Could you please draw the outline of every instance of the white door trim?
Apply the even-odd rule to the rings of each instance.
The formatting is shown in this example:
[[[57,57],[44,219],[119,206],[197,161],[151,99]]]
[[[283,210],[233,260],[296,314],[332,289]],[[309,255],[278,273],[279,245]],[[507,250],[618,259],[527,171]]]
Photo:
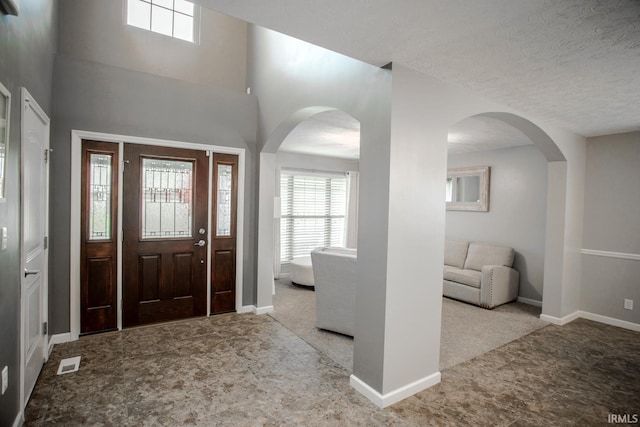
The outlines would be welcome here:
[[[24,180],[24,150],[24,138],[26,134],[24,114],[27,107],[32,108],[33,112],[46,124],[44,147],[47,151],[50,146],[50,119],[25,87],[21,87],[21,131],[20,144],[21,148],[20,161],[20,234],[19,238],[20,252],[20,285],[21,289],[20,296],[20,407],[22,412],[27,404],[25,400],[25,366],[26,360],[25,347],[26,311],[23,272],[25,268],[24,263],[25,258],[24,249],[24,222],[22,217],[24,210],[24,201],[22,187]],[[48,322],[48,248],[44,248],[42,273],[41,308],[41,318]],[[44,235],[49,237],[49,162],[45,162],[45,190]],[[48,333],[43,336],[43,361],[48,360]]]
[[[79,130],[71,130],[71,200],[70,223],[70,340],[78,340],[80,333],[80,272],[81,190],[80,186],[81,171],[82,139],[89,139],[120,144],[121,155],[123,148],[123,143],[130,143],[200,150],[224,154],[233,154],[238,155],[238,195],[237,218],[236,268],[236,312],[242,312],[243,278],[244,205],[245,185],[245,149],[206,144],[122,135]],[[118,329],[122,329],[122,256],[121,237],[118,241]],[[119,183],[118,218],[118,236],[122,237],[122,179]],[[209,256],[208,265],[211,261]],[[209,196],[211,200],[211,190]]]
[[[116,168],[118,176],[117,224],[116,236],[117,240],[116,247],[117,254],[116,261],[116,300],[117,313],[116,318],[118,330],[122,330],[123,314],[123,306],[122,301],[123,297],[122,284],[123,261],[121,256],[123,248],[123,232],[122,230],[123,216],[123,191],[124,184],[122,179],[124,170],[124,143],[118,141],[119,149],[118,155],[119,163]],[[80,303],[78,299],[78,313],[80,314],[81,310]],[[81,138],[80,143],[80,159],[82,154],[82,149]],[[76,240],[81,245],[79,233]],[[78,258],[79,263],[82,258]],[[78,323],[78,328],[80,328],[80,323]],[[74,240],[71,241],[73,246]],[[80,286],[79,280],[77,285]],[[77,212],[81,213],[81,209]],[[82,295],[78,292],[78,296]],[[76,193],[81,195],[82,193]],[[80,318],[77,319],[80,322]]]
[[[209,243],[207,246],[207,269],[206,280],[209,285],[207,288],[207,301],[206,308],[207,316],[211,315],[211,294],[212,296],[211,283],[212,239],[213,234],[212,233],[213,220],[212,216],[213,210],[213,181],[214,183],[213,174],[214,172],[213,151],[207,152],[209,173],[208,178],[208,205],[207,210],[208,214],[207,223],[207,240]]]

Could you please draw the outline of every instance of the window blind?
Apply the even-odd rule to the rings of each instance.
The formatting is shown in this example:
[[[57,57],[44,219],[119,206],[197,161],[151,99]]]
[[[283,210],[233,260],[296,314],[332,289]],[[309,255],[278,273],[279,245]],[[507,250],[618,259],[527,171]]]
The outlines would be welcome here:
[[[281,262],[285,264],[297,257],[308,256],[311,251],[317,247],[328,246],[343,246],[346,208],[346,177],[342,175],[322,175],[293,171],[283,171],[281,175],[281,230],[280,234],[281,242]]]

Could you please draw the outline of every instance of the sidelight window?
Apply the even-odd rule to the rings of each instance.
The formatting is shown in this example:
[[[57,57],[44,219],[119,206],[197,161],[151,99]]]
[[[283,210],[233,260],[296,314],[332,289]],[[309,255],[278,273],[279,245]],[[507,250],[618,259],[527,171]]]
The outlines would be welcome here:
[[[232,165],[218,164],[217,188],[216,231],[216,236],[221,237],[231,236],[231,231],[232,177]]]
[[[89,191],[89,240],[103,240],[111,238],[111,225],[112,221],[111,214],[112,170],[112,154],[90,153],[90,160]]]

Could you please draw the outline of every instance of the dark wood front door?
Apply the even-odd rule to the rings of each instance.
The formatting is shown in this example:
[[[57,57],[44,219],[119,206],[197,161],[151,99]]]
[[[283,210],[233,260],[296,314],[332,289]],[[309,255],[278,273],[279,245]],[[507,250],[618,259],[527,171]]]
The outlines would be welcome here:
[[[117,216],[119,153],[118,144],[93,141],[83,141],[82,145],[81,214],[81,334],[113,330],[117,328]]]
[[[226,154],[215,154],[213,172],[214,177],[213,202],[212,258],[211,277],[212,284],[211,301],[211,313],[214,314],[235,311],[236,263],[236,236],[237,226],[236,222],[237,204],[237,198],[238,156]]]
[[[125,160],[123,199],[123,326],[127,327],[196,316],[206,315],[207,297],[206,283],[208,178],[208,159],[204,151],[200,151],[133,144],[125,144],[124,155]]]

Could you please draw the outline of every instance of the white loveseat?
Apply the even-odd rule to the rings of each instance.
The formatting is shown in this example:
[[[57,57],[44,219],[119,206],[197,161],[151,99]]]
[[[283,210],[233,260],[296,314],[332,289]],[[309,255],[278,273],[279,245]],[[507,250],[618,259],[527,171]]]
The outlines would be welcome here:
[[[487,308],[493,308],[497,306],[517,299],[519,290],[519,272],[512,268],[515,254],[513,248],[473,242],[447,240],[445,244],[445,259],[443,275],[443,296],[478,305]]]
[[[315,285],[316,307],[316,327],[350,336],[354,336],[355,308],[355,292],[357,276],[357,251],[353,249],[331,247],[327,248],[317,248],[311,252],[312,266]]]

